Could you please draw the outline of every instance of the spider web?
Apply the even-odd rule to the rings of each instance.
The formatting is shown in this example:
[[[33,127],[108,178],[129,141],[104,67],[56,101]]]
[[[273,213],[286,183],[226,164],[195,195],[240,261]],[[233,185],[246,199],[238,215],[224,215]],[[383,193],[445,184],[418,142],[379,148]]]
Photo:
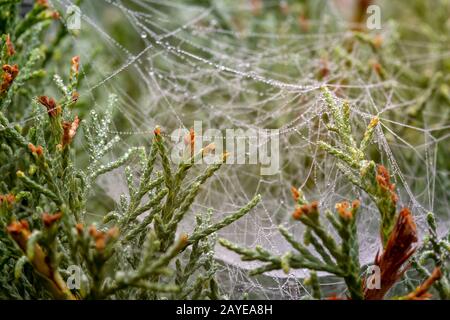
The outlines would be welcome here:
[[[203,128],[275,129],[279,129],[280,157],[280,170],[276,175],[262,176],[257,165],[225,165],[205,187],[193,210],[198,213],[213,207],[215,220],[228,215],[244,205],[256,194],[261,194],[263,200],[252,213],[220,232],[220,236],[244,246],[253,247],[259,245],[281,255],[291,247],[280,237],[277,226],[284,223],[300,240],[303,228],[289,219],[294,206],[289,190],[292,185],[300,187],[310,200],[319,200],[322,208],[334,208],[334,202],[356,198],[362,199],[362,212],[359,223],[361,263],[371,263],[378,249],[378,212],[364,193],[349,184],[336,167],[336,160],[318,149],[316,141],[323,140],[333,143],[335,136],[329,133],[325,125],[326,110],[319,88],[325,84],[340,98],[350,101],[354,134],[362,133],[373,115],[379,115],[382,124],[377,127],[371,154],[388,167],[395,178],[400,196],[400,205],[411,207],[420,230],[424,230],[424,214],[431,210],[439,216],[441,232],[447,229],[449,188],[448,166],[440,157],[448,155],[449,124],[449,105],[438,107],[432,101],[429,88],[424,88],[407,80],[401,67],[384,80],[370,68],[371,61],[377,57],[367,45],[356,43],[353,52],[340,56],[352,37],[340,6],[344,1],[309,1],[310,16],[307,27],[299,23],[298,16],[287,12],[282,19],[277,19],[288,3],[284,1],[264,1],[261,14],[253,1],[204,1],[205,5],[195,5],[193,1],[157,0],[103,0],[85,2],[81,8],[82,29],[79,36],[73,38],[73,44],[83,63],[96,76],[87,75],[84,87],[79,93],[100,110],[108,93],[118,94],[119,104],[116,111],[121,116],[113,133],[121,136],[124,150],[136,142],[149,141],[155,124],[162,125],[166,134],[177,128],[191,128],[195,120],[203,122]],[[274,271],[267,276],[249,277],[246,270],[259,264],[241,262],[238,256],[218,246],[216,255],[221,264],[220,277],[231,297],[240,298],[244,292],[263,298],[296,298],[310,295],[298,280],[308,275],[307,271],[296,270],[287,275]],[[384,40],[383,44],[392,48],[387,63],[417,70],[433,70],[450,55],[448,44],[419,36],[415,39],[398,39],[398,24],[387,23],[377,32]],[[102,181],[105,194],[115,199],[127,190],[121,172],[115,172]],[[335,290],[340,283],[325,277],[322,285],[328,290]],[[66,8],[73,3],[68,0],[53,0],[51,5]],[[417,105],[424,105],[421,120],[414,119],[413,112]],[[107,51],[109,58],[94,55],[98,47]],[[380,2],[383,8],[389,6],[389,2]],[[191,226],[189,222],[183,227],[189,231]],[[353,61],[353,67],[348,67],[348,60]]]

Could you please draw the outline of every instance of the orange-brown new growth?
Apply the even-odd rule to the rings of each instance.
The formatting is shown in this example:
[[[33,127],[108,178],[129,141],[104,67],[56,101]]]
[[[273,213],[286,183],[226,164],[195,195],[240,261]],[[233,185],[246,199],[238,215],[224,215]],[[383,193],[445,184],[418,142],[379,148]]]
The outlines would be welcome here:
[[[29,233],[29,225],[27,221],[23,219],[19,221],[13,221],[7,228],[8,232],[13,234],[17,234],[23,231],[28,231]]]
[[[418,287],[412,292],[406,296],[406,300],[424,300],[428,299],[432,297],[432,295],[428,292],[434,283],[439,280],[442,276],[442,272],[440,268],[436,267],[430,276]]]
[[[36,4],[41,6],[45,8],[48,8],[49,7],[48,0],[36,0]]]
[[[371,289],[365,288],[365,299],[374,300],[382,299],[392,286],[400,279],[404,272],[408,269],[409,265],[402,267],[415,251],[414,243],[417,243],[417,228],[409,208],[403,208],[400,212],[393,230],[390,235],[384,251],[380,256],[378,253],[375,259],[375,264],[380,268],[381,274],[381,289]]]
[[[89,229],[89,234],[91,235],[94,240],[95,244],[95,248],[99,251],[103,251],[106,247],[106,245],[109,240],[117,238],[119,234],[119,231],[117,227],[112,228],[106,232],[98,231],[95,226],[92,225]]]
[[[298,201],[300,197],[300,193],[298,189],[296,187],[292,186],[291,189],[292,196],[295,202],[299,202]]]
[[[62,213],[60,212],[56,212],[58,213],[52,214],[44,213],[42,217],[43,222],[45,226],[45,227],[49,228],[50,227],[56,222],[60,220],[62,216]]]
[[[303,214],[303,212],[300,207],[296,207],[295,211],[292,214],[292,218],[295,220],[299,220]]]
[[[75,299],[75,298],[67,287],[66,283],[61,277],[57,271],[53,269],[48,256],[39,244],[35,244],[34,249],[34,255],[31,262],[36,271],[47,279],[50,291],[53,292],[54,296],[59,299]],[[26,220],[22,220],[18,221],[14,221],[9,225],[7,227],[7,231],[22,250],[23,252],[27,252],[27,243],[31,235],[29,224]]]
[[[83,233],[84,227],[82,223],[77,223],[75,226],[76,230],[79,236],[80,235]]]
[[[292,215],[293,219],[298,220],[303,216],[306,215],[313,215],[318,213],[318,202],[316,201],[314,201],[309,204],[304,204],[300,206],[297,206],[293,214]]]
[[[62,112],[61,108],[56,102],[53,98],[50,98],[46,96],[39,96],[37,99],[40,104],[46,107],[48,115],[52,118],[57,117]]]
[[[4,93],[9,89],[19,73],[19,70],[18,65],[10,65],[6,64],[1,68],[3,69],[2,82],[0,86],[0,95]]]
[[[391,183],[390,178],[389,172],[388,171],[384,166],[380,165],[377,166],[377,171],[376,180],[381,189],[388,193],[389,193],[391,200],[395,206],[398,200],[398,196],[395,192],[395,184]]]
[[[31,153],[36,155],[38,156],[42,156],[43,154],[43,147],[39,145],[40,146],[36,146],[31,143],[30,144],[29,142],[28,147]]]
[[[28,222],[25,220],[22,220],[18,221],[14,221],[9,225],[7,227],[7,231],[20,247],[21,248],[22,248],[25,252],[28,239],[29,238],[31,234]]]
[[[79,68],[80,58],[79,56],[74,56],[71,60],[71,74],[77,76],[79,72]]]
[[[381,34],[379,34],[375,36],[372,41],[374,47],[377,49],[381,48],[381,47],[383,44],[383,38]]]
[[[195,137],[195,132],[193,128],[192,127],[189,131],[189,133],[185,136],[184,141],[185,145],[186,145],[190,147],[190,151],[191,157],[194,155]]]
[[[63,148],[69,145],[72,141],[76,134],[77,130],[79,126],[80,120],[76,115],[75,118],[73,122],[64,121],[62,127],[63,127],[62,146]]]
[[[54,20],[59,20],[61,17],[60,13],[57,11],[55,10],[51,12],[51,18]]]
[[[15,53],[15,49],[13,44],[10,38],[10,34],[6,35],[6,47],[7,53],[9,57],[13,56]]]
[[[319,205],[318,201],[313,201],[313,203],[312,201],[310,205],[311,211],[312,212],[317,212],[318,210],[318,205]]]
[[[339,203],[336,203],[335,207],[337,212],[338,212],[339,216],[343,218],[344,219],[352,219],[353,217],[352,210],[350,206],[349,202],[345,201]]]
[[[371,61],[370,64],[373,69],[376,73],[377,75],[382,76],[383,74],[383,68],[380,62],[376,61]]]
[[[1,195],[0,193],[0,205],[5,204],[6,204],[7,207],[11,207],[15,202],[16,200],[15,196],[13,194],[9,194]]]
[[[181,234],[179,239],[178,242],[177,250],[180,251],[185,248],[188,243],[189,239],[189,237],[186,233],[182,233],[184,234]]]
[[[95,246],[97,250],[102,251],[106,246],[106,238],[105,233],[102,232],[97,230],[94,225],[89,228],[89,234],[93,237],[95,242]]]

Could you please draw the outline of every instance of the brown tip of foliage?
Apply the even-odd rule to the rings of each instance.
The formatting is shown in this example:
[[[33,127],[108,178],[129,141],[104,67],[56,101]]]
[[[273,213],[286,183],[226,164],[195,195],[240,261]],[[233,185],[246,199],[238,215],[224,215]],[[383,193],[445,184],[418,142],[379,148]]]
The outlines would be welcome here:
[[[428,292],[432,285],[442,277],[442,272],[440,268],[436,267],[430,276],[418,287],[412,292],[406,296],[407,301],[408,300],[425,300],[431,298],[431,294],[429,293]]]
[[[43,147],[39,145],[40,146],[36,146],[31,143],[29,143],[28,146],[29,149],[31,153],[32,153],[38,156],[42,156],[43,154]]]
[[[382,190],[390,194],[391,201],[392,201],[394,205],[396,204],[398,200],[398,196],[395,192],[395,184],[391,183],[390,179],[390,175],[387,169],[382,165],[378,165],[377,168],[377,172],[376,179],[377,183]]]
[[[97,250],[102,251],[106,246],[106,238],[104,233],[100,231],[97,230],[95,226],[91,226],[89,229],[89,234],[91,235],[95,242],[95,247]]]
[[[382,76],[383,72],[383,68],[381,64],[377,61],[372,61],[370,62],[371,66],[376,73],[377,75]]]
[[[82,234],[82,233],[84,229],[84,227],[82,223],[77,223],[75,226],[76,230],[79,235]]]
[[[79,126],[80,120],[76,115],[75,118],[73,122],[64,121],[62,127],[63,125],[63,129],[62,146],[63,148],[69,145],[72,141],[76,134],[77,130]]]
[[[300,210],[300,206],[299,208],[298,206],[292,214],[292,218],[295,220],[299,220],[301,218],[302,214],[303,214],[301,208]]]
[[[191,128],[184,138],[184,142],[186,146],[189,146],[191,155],[192,157],[194,154],[195,136],[195,132],[193,128]]]
[[[6,37],[6,45],[7,53],[9,57],[13,56],[15,53],[14,45],[13,44],[10,38],[10,37],[9,33]]]
[[[292,186],[291,189],[292,196],[295,202],[297,202],[298,201],[300,197],[300,193],[298,189],[296,187]]]
[[[0,94],[2,94],[6,92],[11,86],[13,82],[19,73],[19,70],[18,65],[10,65],[6,64],[2,67],[3,71],[3,75],[2,78],[3,78],[2,82],[0,86]]]
[[[45,8],[48,8],[49,7],[48,0],[36,0],[36,4]]]
[[[92,225],[89,229],[89,233],[94,240],[95,244],[95,248],[99,251],[103,251],[106,247],[106,245],[109,240],[117,238],[119,234],[119,231],[117,227],[112,228],[106,232],[98,231],[94,225]]]
[[[353,217],[352,210],[351,210],[349,202],[345,201],[338,203],[335,206],[337,212],[341,218],[346,219],[352,219]]]
[[[60,13],[57,11],[52,11],[51,14],[52,19],[55,20],[59,20],[61,17]]]
[[[11,75],[15,78],[18,74],[19,73],[19,69],[17,64],[12,65],[5,64],[2,68],[4,72],[5,72]]]
[[[55,103],[57,102],[52,98],[45,96],[39,96],[37,99],[40,104],[46,107],[48,115],[53,118],[54,117],[58,116],[61,112],[61,107]]]
[[[29,225],[27,221],[25,220],[22,220],[18,221],[14,221],[8,226],[7,227],[7,231],[11,234],[18,234],[23,231],[29,231]]]
[[[4,195],[0,195],[0,205],[4,204],[4,203],[9,207],[13,205],[16,200],[15,196],[12,194],[8,194]]]
[[[79,71],[80,56],[74,56],[71,60],[71,73],[75,75],[78,75]]]
[[[28,222],[25,220],[21,220],[19,221],[14,221],[9,225],[7,227],[7,231],[23,250],[27,247],[26,246],[27,242],[30,235],[30,228]]]
[[[161,134],[161,129],[158,125],[154,130],[154,133],[156,137],[159,137]]]
[[[365,298],[370,300],[373,299],[382,299],[391,287],[398,281],[409,266],[403,267],[403,266],[415,251],[413,244],[417,242],[417,228],[409,208],[403,208],[399,214],[393,230],[391,233],[383,253],[375,258],[375,264],[380,268],[381,274],[381,289],[365,289]]]
[[[60,220],[62,216],[62,213],[60,212],[56,212],[58,213],[52,214],[44,213],[42,217],[43,222],[46,228],[50,227],[56,222]]]
[[[186,234],[184,233],[180,235],[180,238],[179,238],[177,247],[178,251],[179,251],[185,248],[188,243],[189,239],[189,236]]]
[[[19,221],[14,221],[10,224],[7,227],[7,231],[20,247],[22,250],[26,250],[26,248],[27,242],[31,234],[29,225],[27,221],[23,219]]]
[[[293,214],[292,215],[293,219],[298,220],[303,216],[306,215],[313,216],[317,214],[318,214],[318,205],[319,205],[317,201],[314,201],[309,204],[305,204],[297,207]]]
[[[180,236],[180,242],[185,243],[189,242],[188,241],[188,235],[184,233]]]
[[[382,35],[379,34],[375,36],[373,40],[373,44],[376,49],[382,48],[381,47],[383,44],[383,39]]]

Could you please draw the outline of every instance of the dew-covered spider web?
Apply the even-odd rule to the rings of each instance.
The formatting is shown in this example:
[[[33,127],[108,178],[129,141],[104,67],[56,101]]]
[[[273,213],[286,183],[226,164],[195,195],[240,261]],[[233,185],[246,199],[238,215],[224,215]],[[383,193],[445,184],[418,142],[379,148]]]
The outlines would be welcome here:
[[[259,165],[225,165],[205,187],[193,208],[193,213],[213,209],[213,219],[220,219],[246,204],[256,194],[262,194],[262,202],[250,214],[220,232],[220,236],[243,246],[254,247],[259,245],[281,255],[291,248],[278,233],[277,225],[284,224],[301,240],[303,228],[289,218],[295,206],[290,193],[291,186],[300,187],[308,199],[320,201],[320,207],[333,209],[336,201],[361,199],[362,207],[359,224],[361,263],[371,263],[380,246],[378,234],[379,213],[365,194],[350,184],[336,167],[337,160],[319,149],[316,141],[336,142],[336,136],[326,129],[328,114],[319,88],[326,84],[336,97],[350,101],[353,132],[360,138],[373,115],[379,115],[380,121],[368,155],[377,162],[385,164],[394,176],[400,197],[400,206],[410,206],[420,230],[425,229],[424,214],[430,210],[437,214],[442,230],[446,229],[449,211],[449,112],[448,75],[435,73],[443,63],[449,63],[450,54],[448,36],[437,37],[417,27],[413,12],[406,23],[400,18],[390,23],[393,13],[398,13],[388,1],[380,2],[383,16],[383,29],[366,32],[369,41],[355,38],[348,24],[352,1],[251,1],[219,0],[215,1],[163,0],[97,0],[84,2],[81,7],[81,30],[71,38],[86,76],[79,94],[98,110],[105,106],[105,97],[114,92],[118,98],[114,135],[120,136],[124,151],[128,146],[150,141],[155,125],[160,125],[167,136],[176,128],[191,128],[195,121],[202,121],[204,129],[279,129],[280,171],[273,175],[261,175]],[[308,275],[308,271],[292,270],[290,276],[278,271],[261,277],[250,277],[246,270],[259,264],[240,261],[239,257],[218,246],[216,256],[221,263],[220,275],[230,297],[239,298],[245,293],[262,298],[296,298],[310,294],[298,280]],[[127,192],[122,171],[118,170],[101,181],[106,198],[118,199],[119,195]],[[69,0],[52,0],[52,5],[66,9],[73,3]],[[322,285],[333,290],[339,283],[324,279]],[[428,85],[421,80],[422,74],[428,74]],[[381,49],[372,48],[378,41]],[[184,227],[189,232],[188,222]]]

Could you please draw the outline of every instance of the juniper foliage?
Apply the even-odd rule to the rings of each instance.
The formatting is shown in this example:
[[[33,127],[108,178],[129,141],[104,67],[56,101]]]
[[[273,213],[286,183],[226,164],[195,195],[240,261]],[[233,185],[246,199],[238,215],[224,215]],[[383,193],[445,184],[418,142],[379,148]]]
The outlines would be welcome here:
[[[120,141],[119,137],[110,134],[116,97],[111,96],[107,107],[103,113],[92,111],[88,119],[80,119],[76,113],[79,97],[78,88],[81,80],[79,57],[73,57],[67,77],[47,74],[46,65],[67,32],[62,25],[55,26],[53,19],[62,17],[44,1],[37,1],[26,17],[20,18],[18,12],[18,1],[1,1],[0,31],[2,35],[0,60],[3,67],[0,99],[0,299],[159,299],[163,298],[186,299],[216,299],[224,297],[215,279],[217,264],[214,258],[216,232],[248,213],[259,201],[259,195],[238,211],[217,222],[213,221],[212,211],[197,214],[195,227],[191,234],[182,233],[180,226],[205,182],[221,167],[226,155],[197,176],[191,177],[189,173],[196,159],[205,155],[212,147],[205,148],[175,168],[169,160],[168,151],[160,128],[156,128],[149,146],[133,147],[116,159],[110,160],[109,156]],[[88,205],[96,190],[96,178],[119,168],[124,168],[129,192],[118,200],[114,211],[96,214],[105,217],[90,225]],[[82,139],[89,155],[88,166],[78,167],[75,139]],[[58,98],[45,96],[50,77],[59,91]],[[48,35],[57,27],[54,38]],[[42,40],[49,41],[42,47]]]
[[[375,258],[373,265],[377,267],[378,272],[365,274],[367,267],[360,264],[357,222],[361,203],[355,199],[351,204],[346,201],[335,204],[335,214],[330,210],[320,210],[318,201],[309,202],[301,191],[293,187],[292,192],[297,207],[292,215],[293,219],[301,222],[307,228],[301,242],[283,226],[278,227],[280,232],[293,249],[280,257],[261,247],[253,249],[242,248],[224,239],[219,240],[221,245],[239,254],[244,261],[259,261],[265,263],[250,273],[255,275],[274,270],[283,270],[287,275],[291,269],[310,269],[311,277],[304,282],[311,287],[312,297],[322,299],[319,280],[315,272],[325,272],[344,279],[347,289],[347,297],[353,299],[383,299],[389,291],[403,276],[409,267],[408,261],[415,252],[418,239],[416,227],[413,216],[408,208],[404,208],[397,213],[397,203],[398,199],[395,186],[391,181],[391,176],[385,167],[367,158],[364,152],[372,140],[374,131],[379,124],[379,117],[374,117],[368,125],[361,141],[357,144],[350,120],[350,108],[347,102],[341,102],[324,87],[322,91],[332,121],[327,128],[337,135],[339,146],[333,146],[323,141],[319,141],[319,147],[339,160],[338,167],[342,173],[351,183],[365,191],[376,205],[380,214],[380,233],[382,248]],[[428,219],[430,234],[419,251],[420,263],[414,258],[414,265],[425,280],[420,286],[395,298],[402,299],[425,299],[431,296],[430,290],[432,286],[436,288],[440,298],[448,299],[448,268],[445,264],[448,260],[448,238],[438,239],[436,232],[436,225],[433,214],[429,212]],[[426,260],[431,260],[436,268],[432,273],[424,267]],[[325,219],[339,237],[339,241],[327,230],[327,225],[321,221]]]

